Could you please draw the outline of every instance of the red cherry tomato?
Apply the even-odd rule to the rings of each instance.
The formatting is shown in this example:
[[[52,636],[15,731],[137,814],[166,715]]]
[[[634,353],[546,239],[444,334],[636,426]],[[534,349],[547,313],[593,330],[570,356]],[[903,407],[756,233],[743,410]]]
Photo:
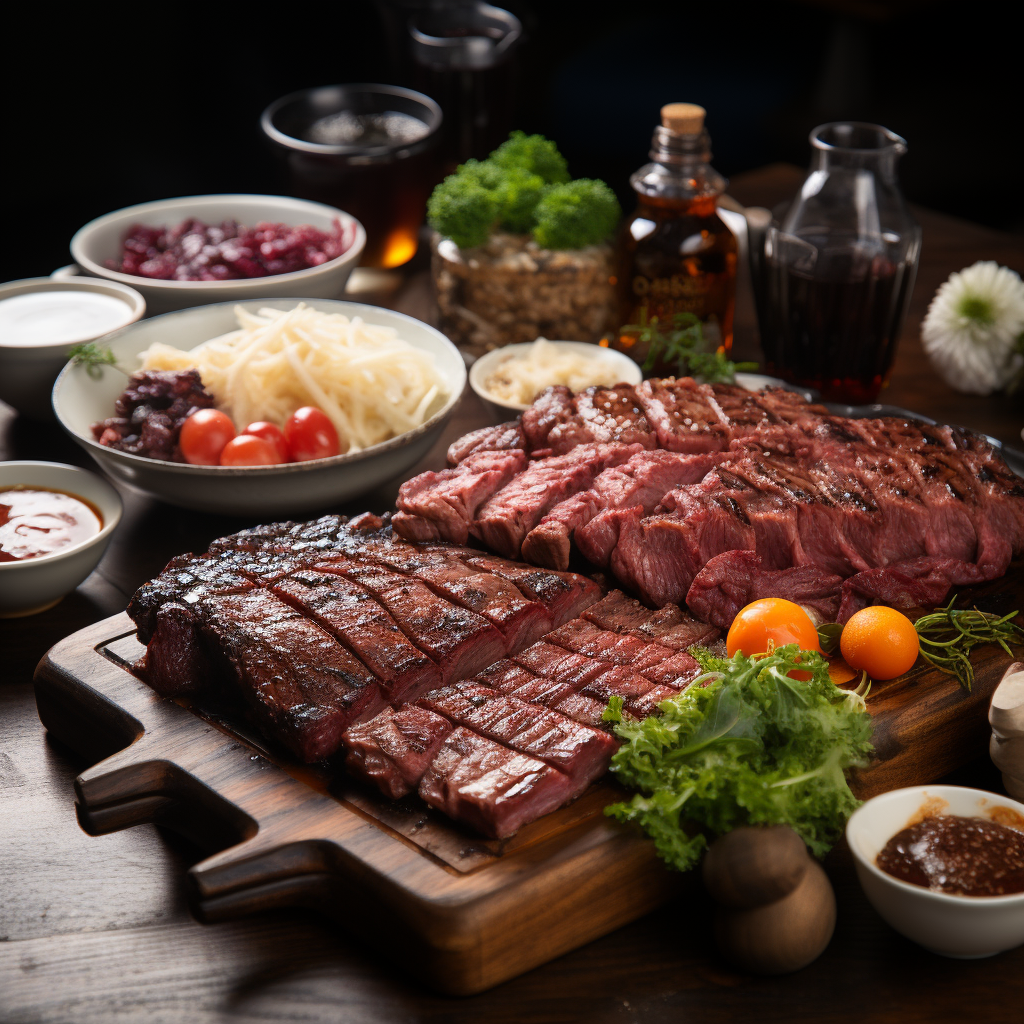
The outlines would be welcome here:
[[[233,421],[224,413],[215,409],[208,408],[199,410],[186,419],[182,425],[179,437],[179,443],[183,457],[188,463],[198,465],[219,465],[221,453],[228,442],[236,436]]]
[[[284,435],[292,461],[307,461],[341,454],[342,448],[336,429],[324,412],[316,407],[301,407],[289,418],[284,427]]]
[[[244,433],[237,436],[226,444],[220,456],[220,466],[248,466],[277,465],[283,461],[274,445],[260,437]]]
[[[242,433],[260,438],[267,442],[274,448],[278,455],[277,461],[281,463],[289,461],[288,447],[283,432],[275,424],[265,421],[258,421],[248,425]]]

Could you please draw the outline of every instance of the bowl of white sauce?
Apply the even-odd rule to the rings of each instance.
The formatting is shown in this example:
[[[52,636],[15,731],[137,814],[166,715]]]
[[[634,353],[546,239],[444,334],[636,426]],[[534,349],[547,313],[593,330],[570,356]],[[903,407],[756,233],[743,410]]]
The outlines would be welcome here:
[[[36,419],[52,418],[51,393],[55,379],[67,361],[69,349],[77,344],[93,341],[138,320],[145,314],[146,304],[140,293],[122,284],[87,278],[68,277],[27,279],[0,285],[0,399],[24,414]]]

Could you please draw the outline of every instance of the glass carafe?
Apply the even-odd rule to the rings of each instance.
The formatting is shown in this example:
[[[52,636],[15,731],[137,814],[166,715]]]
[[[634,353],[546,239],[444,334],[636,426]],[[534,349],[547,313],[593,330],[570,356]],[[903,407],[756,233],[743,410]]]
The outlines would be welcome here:
[[[812,163],[798,194],[784,211],[778,212],[766,235],[761,330],[767,372],[797,384],[817,388],[825,399],[861,404],[874,401],[889,379],[898,338],[915,277],[921,237],[920,229],[907,210],[896,179],[896,161],[906,150],[906,141],[881,126],[855,122],[823,124],[811,133]]]

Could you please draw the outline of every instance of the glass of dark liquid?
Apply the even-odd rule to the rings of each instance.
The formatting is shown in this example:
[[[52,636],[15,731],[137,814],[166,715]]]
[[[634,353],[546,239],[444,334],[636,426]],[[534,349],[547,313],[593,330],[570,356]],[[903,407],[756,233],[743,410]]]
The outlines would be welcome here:
[[[306,90],[283,97],[266,109],[261,118],[262,130],[284,153],[294,196],[329,204],[356,217],[364,226],[368,240],[361,259],[362,266],[388,268],[404,264],[415,255],[427,198],[438,177],[435,147],[442,120],[440,106],[427,96],[402,87],[366,84],[332,86]]]
[[[921,239],[920,229],[907,210],[896,179],[896,161],[906,150],[906,141],[883,127],[862,123],[832,123],[817,127],[810,135],[813,155],[810,169],[794,201],[778,211],[765,239],[760,321],[767,373],[821,392],[823,399],[861,404],[873,402],[888,381],[896,351],[898,337],[915,278]]]

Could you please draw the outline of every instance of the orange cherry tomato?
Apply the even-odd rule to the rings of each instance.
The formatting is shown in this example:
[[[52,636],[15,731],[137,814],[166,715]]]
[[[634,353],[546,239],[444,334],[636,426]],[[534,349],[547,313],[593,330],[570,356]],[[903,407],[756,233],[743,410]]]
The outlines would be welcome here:
[[[306,461],[334,456],[340,454],[342,450],[338,434],[333,424],[323,411],[315,407],[306,406],[298,410],[286,421],[283,432],[292,461]]]
[[[880,605],[865,608],[855,613],[845,624],[840,640],[840,650],[845,661],[854,669],[866,671],[871,678],[877,680],[888,680],[907,673],[916,661],[919,651],[919,638],[913,623],[902,613],[892,608]]]
[[[227,443],[221,453],[220,460],[220,466],[255,466],[280,464],[282,460],[273,444],[268,441],[256,436],[242,433]]]
[[[196,465],[219,465],[222,451],[229,441],[235,437],[236,432],[232,420],[224,413],[216,409],[209,408],[198,410],[186,419],[182,425],[179,437],[179,443],[183,457],[188,463]]]
[[[287,444],[282,430],[273,423],[266,421],[258,421],[247,425],[242,433],[260,438],[272,445],[279,456],[277,461],[282,464],[290,460]]]
[[[766,598],[749,603],[736,616],[727,635],[727,652],[730,657],[739,651],[748,656],[767,653],[778,647],[795,643],[803,650],[821,651],[816,627],[804,610],[793,602],[779,598]]]

